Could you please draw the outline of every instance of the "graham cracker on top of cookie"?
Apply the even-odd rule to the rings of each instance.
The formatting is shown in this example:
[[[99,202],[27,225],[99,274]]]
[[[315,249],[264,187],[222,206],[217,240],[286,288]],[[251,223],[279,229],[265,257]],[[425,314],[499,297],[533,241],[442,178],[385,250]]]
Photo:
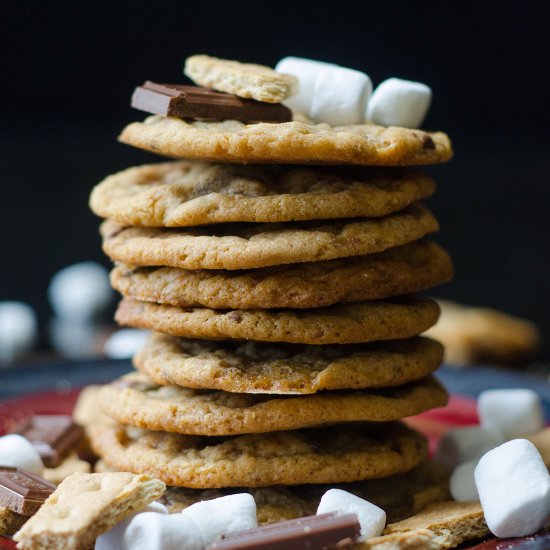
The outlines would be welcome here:
[[[292,95],[298,87],[298,79],[291,75],[280,73],[267,66],[217,58],[206,55],[193,55],[186,59],[184,72],[195,84],[242,97],[270,103],[278,103]]]

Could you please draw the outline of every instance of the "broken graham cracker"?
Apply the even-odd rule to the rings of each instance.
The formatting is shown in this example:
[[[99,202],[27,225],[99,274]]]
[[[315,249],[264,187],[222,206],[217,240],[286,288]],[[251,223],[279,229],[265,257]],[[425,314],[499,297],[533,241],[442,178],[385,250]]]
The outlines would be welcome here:
[[[222,59],[205,55],[195,55],[188,58],[185,63],[184,74],[190,78],[195,84],[242,97],[270,103],[279,103],[294,93],[298,86],[298,79],[290,75],[279,73],[267,66]]]
[[[65,479],[40,509],[13,537],[18,543],[18,548],[23,550],[58,549],[68,550],[86,548],[91,545],[98,536],[132,513],[144,507],[161,496],[166,487],[164,483],[147,475],[137,475],[129,473],[119,472],[115,473],[87,474],[76,473]]]
[[[67,477],[75,473],[91,473],[91,464],[84,460],[80,459],[76,452],[71,452],[56,468],[44,468],[43,475],[44,478],[52,483],[59,484]]]
[[[453,548],[465,541],[480,538],[490,533],[485,521],[482,508],[480,502],[463,502],[449,501],[445,502],[432,504],[419,513],[407,519],[387,526],[382,536],[373,538],[353,546],[354,550],[411,550],[415,549],[429,550]]]
[[[20,514],[14,512],[7,508],[0,506],[0,536],[9,536],[14,534],[29,518]]]

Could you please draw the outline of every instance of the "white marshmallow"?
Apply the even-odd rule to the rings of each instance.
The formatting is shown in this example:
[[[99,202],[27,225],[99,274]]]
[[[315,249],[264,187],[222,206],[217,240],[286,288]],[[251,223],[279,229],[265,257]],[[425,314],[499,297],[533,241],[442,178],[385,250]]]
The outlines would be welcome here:
[[[237,532],[257,527],[257,521],[256,504],[254,498],[249,493],[244,493],[225,496],[211,500],[198,502],[183,510],[181,514],[194,522],[201,534],[204,547],[210,546],[221,534]]]
[[[505,439],[509,439],[539,431],[544,427],[544,416],[541,401],[537,393],[528,389],[500,389],[496,390],[488,390],[481,393],[478,399],[478,412],[481,426],[487,430],[500,435]]]
[[[455,468],[450,478],[450,492],[454,500],[461,501],[475,501],[480,500],[475,482],[474,472],[479,461],[477,457],[476,459],[465,462]]]
[[[140,513],[133,517],[122,532],[122,536],[115,541],[106,541],[117,543],[112,545],[103,544],[100,548],[96,543],[96,550],[201,550],[205,549],[200,532],[192,520],[179,514],[166,515],[153,512]]]
[[[504,440],[492,433],[477,426],[470,426],[468,427],[458,428],[447,431],[440,440],[435,456],[436,461],[449,467],[454,468],[460,464],[479,457],[486,452],[502,443]]]
[[[550,475],[536,447],[526,439],[516,439],[506,443],[487,453],[481,458],[475,471],[475,480],[488,528],[497,536],[502,538],[526,536],[534,533],[543,526],[550,511]]]
[[[67,358],[78,360],[96,357],[101,354],[101,345],[103,334],[102,327],[96,324],[87,321],[83,322],[70,321],[55,317],[50,320],[49,329],[49,333],[50,343],[59,354]]]
[[[22,302],[12,301],[4,301],[0,303],[0,362],[10,362],[27,352],[31,349],[37,338],[37,321],[35,312],[30,306]]]
[[[366,105],[372,92],[372,83],[368,75],[362,72],[332,64],[296,57],[287,57],[277,62],[276,71],[293,75],[299,79],[299,88],[298,93],[283,102],[292,110],[306,115],[317,122],[323,122],[334,126],[363,123]]]
[[[58,317],[67,321],[83,323],[92,320],[102,313],[109,307],[114,295],[109,283],[109,276],[107,270],[98,263],[89,261],[75,264],[65,268],[56,273],[52,279],[48,289],[48,294],[53,310]]]
[[[283,102],[287,107],[296,112],[309,115],[311,102],[314,92],[316,76],[323,67],[330,67],[329,63],[290,56],[282,59],[276,65],[275,70],[282,73],[290,74],[298,78],[299,84],[298,91]]]
[[[346,491],[338,489],[329,489],[322,497],[316,513],[319,514],[334,512],[338,512],[344,514],[356,514],[361,528],[361,539],[363,540],[378,536],[382,533],[386,523],[386,513],[380,508],[369,502]]]
[[[420,128],[430,106],[432,94],[431,89],[423,83],[395,78],[391,78],[382,82],[375,90],[368,104],[367,113],[367,119],[384,126],[400,126],[410,128]]]
[[[17,434],[10,434],[0,438],[0,465],[5,466],[16,467],[24,469],[41,476],[43,470],[43,464],[39,454],[31,442],[22,436]]]
[[[96,540],[95,546],[95,550],[110,550],[127,548],[124,546],[124,535],[128,526],[139,514],[148,513],[154,513],[167,515],[168,511],[165,506],[160,503],[154,501],[142,509],[119,522],[108,531],[99,536]]]
[[[253,497],[249,494],[245,493],[199,502],[183,510],[181,514],[168,515],[166,508],[158,503],[153,503],[139,512],[120,522],[109,531],[100,536],[96,542],[95,550],[203,550],[221,535],[257,527],[256,505]]]
[[[125,359],[133,357],[143,346],[149,334],[149,331],[137,329],[132,329],[126,328],[115,332],[106,340],[104,347],[104,352],[106,356],[112,359]]]

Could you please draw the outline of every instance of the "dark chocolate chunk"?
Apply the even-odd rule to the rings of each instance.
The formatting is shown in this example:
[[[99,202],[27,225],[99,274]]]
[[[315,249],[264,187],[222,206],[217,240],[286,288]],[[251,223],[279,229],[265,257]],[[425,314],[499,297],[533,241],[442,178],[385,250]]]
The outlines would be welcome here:
[[[337,513],[315,515],[276,523],[257,528],[230,534],[224,535],[210,546],[209,550],[263,549],[276,550],[297,550],[301,549],[320,550],[353,542],[360,535],[360,526],[355,514],[341,515]]]
[[[189,119],[224,120],[236,120],[244,122],[287,122],[292,120],[291,110],[280,104],[272,104],[249,99],[244,99],[234,95],[214,91],[204,87],[173,84],[160,84],[147,81],[141,86],[136,88],[132,96],[131,103],[132,107],[147,112],[164,116]]]
[[[74,423],[71,416],[65,415],[36,415],[25,425],[16,432],[28,439],[36,449],[40,455],[45,466],[51,468],[58,466],[62,461],[67,452],[73,448],[83,438],[83,431],[82,427]]]
[[[4,507],[16,513],[26,516],[33,515],[56,488],[56,486],[39,476],[22,469],[4,466],[0,466],[0,507]]]

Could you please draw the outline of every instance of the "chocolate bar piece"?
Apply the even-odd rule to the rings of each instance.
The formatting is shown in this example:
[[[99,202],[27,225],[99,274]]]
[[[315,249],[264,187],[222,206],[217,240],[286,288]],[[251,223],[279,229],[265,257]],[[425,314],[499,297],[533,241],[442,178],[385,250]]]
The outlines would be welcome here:
[[[64,456],[72,448],[83,438],[83,431],[82,427],[74,423],[71,416],[65,415],[36,415],[25,425],[16,432],[28,439],[36,449],[40,455],[45,466],[51,468],[57,467],[61,463]]]
[[[503,539],[497,538],[492,538],[474,546],[469,547],[470,550],[526,550],[547,550],[550,546],[550,532],[547,527],[534,535],[523,537]]]
[[[272,104],[249,99],[244,99],[234,95],[214,91],[204,87],[173,84],[158,84],[147,80],[142,86],[136,88],[131,98],[131,106],[137,109],[158,115],[188,119],[227,120],[236,120],[244,122],[287,122],[292,120],[292,114],[290,110],[281,104]]]
[[[22,515],[27,516],[33,515],[56,488],[56,486],[43,478],[28,471],[12,467],[0,466],[0,506]]]
[[[297,550],[301,549],[320,550],[353,542],[360,535],[360,525],[355,514],[340,515],[334,512],[290,520],[240,532],[224,535],[210,546],[209,550],[265,549],[274,550]]]

